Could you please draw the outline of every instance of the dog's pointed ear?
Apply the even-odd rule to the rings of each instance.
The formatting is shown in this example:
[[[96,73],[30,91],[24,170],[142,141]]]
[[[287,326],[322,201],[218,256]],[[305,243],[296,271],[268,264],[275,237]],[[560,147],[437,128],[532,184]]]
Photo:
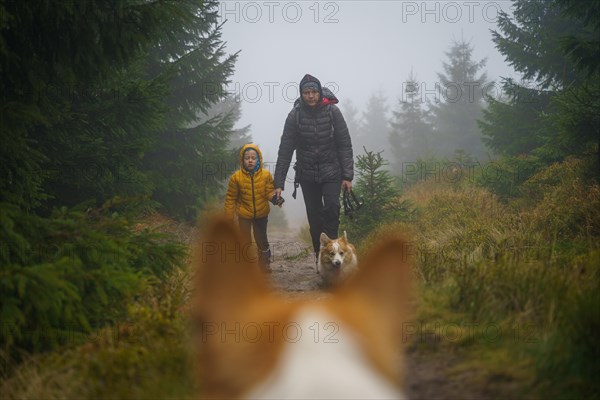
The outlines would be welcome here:
[[[343,233],[343,237],[344,241],[348,242],[347,232],[344,230]]]
[[[201,235],[199,242],[193,253],[192,262],[195,269],[195,303],[199,312],[205,315],[209,309],[212,316],[203,315],[212,318],[220,317],[227,318],[226,314],[234,312],[239,305],[245,304],[255,296],[259,295],[267,290],[267,283],[257,262],[257,256],[251,243],[245,243],[238,227],[231,221],[224,218],[213,218],[206,224],[207,228]]]
[[[328,244],[331,240],[323,231],[320,236],[320,247],[322,248]]]
[[[409,310],[409,304],[414,294],[412,271],[411,247],[407,241],[400,237],[393,237],[373,246],[367,254],[361,257],[357,273],[337,292],[341,296],[357,297],[370,303],[382,313],[382,318],[391,322],[393,329],[398,330],[406,317]]]

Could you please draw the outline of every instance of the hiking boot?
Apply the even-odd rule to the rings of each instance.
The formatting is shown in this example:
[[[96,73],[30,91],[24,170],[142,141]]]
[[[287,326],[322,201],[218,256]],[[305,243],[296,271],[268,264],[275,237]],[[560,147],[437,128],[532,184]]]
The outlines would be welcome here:
[[[270,266],[272,254],[270,249],[261,252],[259,256],[259,262],[263,269],[266,273],[271,273],[272,271],[271,267]]]

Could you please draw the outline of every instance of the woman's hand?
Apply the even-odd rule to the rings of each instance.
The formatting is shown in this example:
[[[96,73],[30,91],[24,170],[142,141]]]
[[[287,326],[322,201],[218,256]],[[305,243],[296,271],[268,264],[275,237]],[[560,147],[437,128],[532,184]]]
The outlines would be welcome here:
[[[352,189],[352,181],[344,180],[343,179],[341,187],[343,193],[344,189],[345,190],[348,192],[350,192]]]
[[[276,195],[278,199],[281,198],[281,194],[282,190],[281,188],[276,188],[274,191],[274,195]]]

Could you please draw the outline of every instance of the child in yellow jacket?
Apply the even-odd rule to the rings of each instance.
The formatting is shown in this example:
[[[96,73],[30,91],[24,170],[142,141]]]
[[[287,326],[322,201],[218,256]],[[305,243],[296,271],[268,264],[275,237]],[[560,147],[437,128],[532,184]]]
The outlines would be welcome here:
[[[233,173],[229,181],[224,207],[225,214],[232,219],[237,214],[240,227],[247,245],[251,243],[251,229],[253,232],[255,241],[259,251],[259,261],[264,265],[266,270],[270,271],[271,252],[267,236],[268,215],[270,211],[270,201],[274,193],[274,187],[273,176],[268,170],[263,168],[263,160],[261,151],[256,144],[245,144],[240,151],[240,169]]]

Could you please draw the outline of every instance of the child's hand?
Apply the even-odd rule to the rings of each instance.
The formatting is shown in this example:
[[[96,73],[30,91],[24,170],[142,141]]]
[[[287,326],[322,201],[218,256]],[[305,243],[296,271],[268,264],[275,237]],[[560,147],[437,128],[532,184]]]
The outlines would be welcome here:
[[[280,207],[281,208],[285,200],[281,197],[278,197],[277,194],[274,194],[271,200],[271,203]]]

